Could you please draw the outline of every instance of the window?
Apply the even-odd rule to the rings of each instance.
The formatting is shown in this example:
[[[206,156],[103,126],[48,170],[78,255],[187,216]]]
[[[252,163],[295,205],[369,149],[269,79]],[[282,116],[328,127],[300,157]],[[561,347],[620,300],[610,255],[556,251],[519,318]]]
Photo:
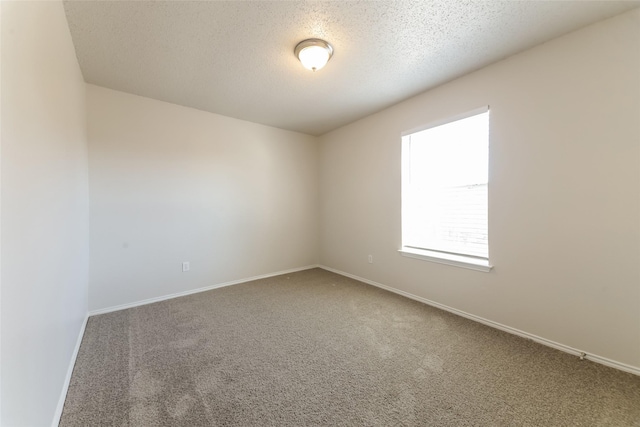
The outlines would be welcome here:
[[[490,271],[488,240],[488,164],[489,142],[489,108],[485,107],[457,117],[404,135],[402,139],[402,247],[400,251],[403,255],[418,258],[485,271]]]

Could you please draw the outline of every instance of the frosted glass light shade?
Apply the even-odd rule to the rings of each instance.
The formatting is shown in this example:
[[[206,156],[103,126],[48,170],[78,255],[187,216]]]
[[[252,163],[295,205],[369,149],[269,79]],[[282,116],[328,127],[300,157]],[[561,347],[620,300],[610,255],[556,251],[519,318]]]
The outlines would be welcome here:
[[[316,71],[324,67],[332,55],[333,49],[329,43],[319,39],[307,39],[298,44],[295,49],[295,53],[298,58],[304,67],[312,71]]]

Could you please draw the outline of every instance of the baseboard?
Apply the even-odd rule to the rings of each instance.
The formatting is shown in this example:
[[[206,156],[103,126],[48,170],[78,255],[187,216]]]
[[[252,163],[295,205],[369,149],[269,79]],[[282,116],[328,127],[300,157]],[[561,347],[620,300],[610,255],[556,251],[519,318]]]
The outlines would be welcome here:
[[[316,264],[297,268],[275,272],[258,276],[251,277],[195,289],[171,294],[138,301],[100,309],[94,310],[89,312],[89,316],[91,316],[113,312],[149,304],[157,302],[180,297],[211,290],[252,281],[276,276],[321,267]]]
[[[600,356],[588,353],[554,341],[496,322],[468,313],[410,293],[367,279],[322,265],[319,265],[320,268],[383,289],[426,304],[452,313],[500,330],[516,335],[559,350],[610,367],[626,372],[640,376],[640,368],[619,362]]]
[[[84,319],[80,329],[74,350],[72,354],[67,372],[56,409],[52,422],[52,427],[57,427],[59,424],[71,379],[76,360],[77,358],[88,320],[88,313]]]

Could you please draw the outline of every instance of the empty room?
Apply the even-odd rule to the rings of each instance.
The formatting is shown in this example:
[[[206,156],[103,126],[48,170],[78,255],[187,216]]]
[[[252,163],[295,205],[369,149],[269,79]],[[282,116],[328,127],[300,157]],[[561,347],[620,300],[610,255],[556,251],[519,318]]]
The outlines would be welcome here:
[[[1,66],[0,71],[0,423],[3,427],[100,426],[640,426],[640,1],[413,1],[50,1],[0,1]]]

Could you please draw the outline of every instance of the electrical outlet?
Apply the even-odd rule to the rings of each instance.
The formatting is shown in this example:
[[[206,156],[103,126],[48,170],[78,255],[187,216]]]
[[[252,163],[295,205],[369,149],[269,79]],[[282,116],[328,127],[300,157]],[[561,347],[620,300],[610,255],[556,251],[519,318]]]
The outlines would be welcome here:
[[[368,255],[368,263],[372,264],[373,262],[373,257],[372,255]]]
[[[190,262],[188,261],[182,263],[182,272],[188,272],[190,269]]]

